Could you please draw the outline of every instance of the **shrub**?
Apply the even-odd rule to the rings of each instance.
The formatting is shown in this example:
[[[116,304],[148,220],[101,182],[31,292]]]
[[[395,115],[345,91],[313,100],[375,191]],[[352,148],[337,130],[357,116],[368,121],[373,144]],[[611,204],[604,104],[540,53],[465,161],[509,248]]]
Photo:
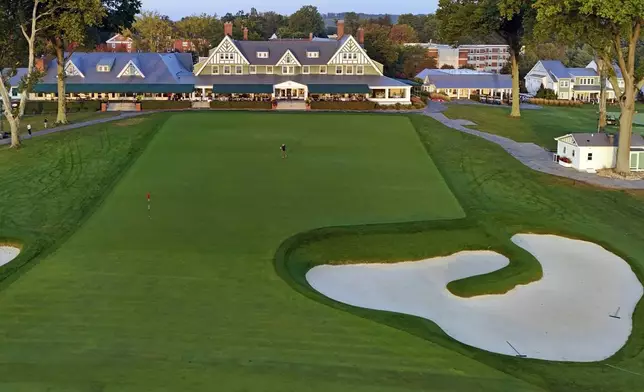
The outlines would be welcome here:
[[[551,106],[574,107],[582,107],[583,103],[578,101],[560,100],[553,100],[538,98],[531,98],[528,102],[532,104],[543,106]]]
[[[565,163],[571,164],[572,162],[572,160],[570,158],[566,157],[558,157],[558,160]]]
[[[25,114],[43,114],[56,113],[58,110],[58,103],[55,99],[54,101],[31,101],[26,103]],[[85,112],[100,111],[100,101],[89,100],[91,101],[68,101],[66,104],[66,112],[70,113],[75,112]]]
[[[555,91],[554,90],[545,88],[543,84],[542,83],[539,89],[536,94],[537,99],[538,98],[542,98],[546,99],[553,100],[557,99],[557,95]]]
[[[311,102],[311,109],[314,110],[374,110],[378,107],[375,102],[368,101],[360,102],[339,102],[323,101],[317,102],[313,101],[315,102]]]
[[[470,96],[470,100],[480,102],[481,97],[479,96],[481,95],[475,94],[471,94]]]
[[[209,106],[213,109],[263,109],[268,110],[272,109],[272,102],[242,101],[211,101]]]
[[[430,96],[431,99],[434,100],[451,101],[451,98],[446,95],[438,93],[431,93]]]
[[[159,101],[151,100],[147,101],[145,100],[141,102],[142,110],[158,110],[181,109],[188,109],[192,107],[191,102],[189,101],[173,101],[167,100]]]

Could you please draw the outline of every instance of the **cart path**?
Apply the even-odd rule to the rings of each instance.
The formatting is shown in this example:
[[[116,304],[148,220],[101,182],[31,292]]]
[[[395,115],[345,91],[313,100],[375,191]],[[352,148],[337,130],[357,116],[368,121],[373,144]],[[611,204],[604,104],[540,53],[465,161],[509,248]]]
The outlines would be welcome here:
[[[533,143],[520,143],[504,137],[472,129],[466,126],[476,125],[469,120],[451,119],[445,116],[442,112],[447,109],[446,105],[436,102],[430,102],[423,114],[436,120],[448,127],[462,132],[480,137],[501,146],[504,150],[528,167],[536,171],[587,183],[598,186],[616,189],[633,189],[644,190],[644,180],[638,180],[632,181],[602,177],[594,174],[579,172],[573,169],[565,168],[552,160],[554,154]]]

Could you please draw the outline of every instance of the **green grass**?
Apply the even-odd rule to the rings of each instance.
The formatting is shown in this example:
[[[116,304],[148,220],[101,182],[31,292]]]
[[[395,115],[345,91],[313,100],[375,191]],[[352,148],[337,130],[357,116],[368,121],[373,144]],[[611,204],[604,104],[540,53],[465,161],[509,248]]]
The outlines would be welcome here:
[[[519,283],[539,278],[539,263],[508,240],[512,234],[525,231],[559,233],[596,241],[629,260],[640,278],[644,275],[644,194],[602,190],[530,171],[493,144],[448,129],[422,116],[217,113],[163,114],[34,139],[22,151],[0,150],[0,178],[12,178],[0,192],[14,204],[0,204],[0,238],[25,241],[25,253],[16,261],[19,271],[0,270],[14,273],[0,285],[0,390],[39,391],[185,391],[189,390],[256,391],[481,391],[592,390],[631,391],[641,389],[642,378],[599,364],[572,364],[518,359],[469,348],[447,337],[433,322],[407,316],[353,308],[329,300],[313,292],[302,277],[311,266],[328,262],[409,260],[487,246],[511,256],[512,264],[502,271],[453,283],[449,289],[462,295],[504,291]],[[638,307],[632,340],[608,363],[639,373],[644,366],[644,312]],[[279,144],[289,145],[289,159],[280,159]],[[152,216],[148,218],[146,192],[152,191]]]
[[[31,124],[33,132],[44,130],[44,119],[48,119],[48,128],[55,127],[56,114],[51,114],[30,115],[26,115],[21,121],[19,132],[23,134],[27,133],[27,125]],[[69,123],[76,123],[114,116],[120,114],[117,112],[75,112],[67,114]],[[2,120],[5,131],[10,131],[9,124],[5,117],[2,115]]]

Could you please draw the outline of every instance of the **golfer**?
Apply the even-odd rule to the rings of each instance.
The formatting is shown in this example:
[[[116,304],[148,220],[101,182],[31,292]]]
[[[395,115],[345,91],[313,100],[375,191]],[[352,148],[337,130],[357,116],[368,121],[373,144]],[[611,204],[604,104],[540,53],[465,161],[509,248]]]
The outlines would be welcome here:
[[[28,134],[31,138],[32,134],[32,128],[30,124],[28,124],[27,127]]]
[[[151,217],[151,195],[149,191],[147,194],[148,211],[149,217]]]
[[[287,148],[286,144],[282,144],[280,147],[280,148],[282,155],[282,159],[288,158],[287,157]]]
[[[43,123],[44,126],[44,129],[47,129],[48,127],[48,121],[45,117],[44,121],[44,125]]]

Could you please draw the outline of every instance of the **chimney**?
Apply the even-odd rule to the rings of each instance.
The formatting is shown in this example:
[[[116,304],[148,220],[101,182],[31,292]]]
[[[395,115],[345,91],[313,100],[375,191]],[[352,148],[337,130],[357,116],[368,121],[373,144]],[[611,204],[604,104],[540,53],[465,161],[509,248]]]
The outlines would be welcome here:
[[[247,27],[246,26],[243,30],[243,40],[246,41],[248,40],[248,33],[249,31]]]
[[[35,59],[35,63],[34,64],[36,69],[41,72],[45,72],[46,70],[46,65],[47,67],[45,56],[41,56],[41,57]]]
[[[344,20],[338,20],[337,25],[337,38],[338,40],[342,38],[344,36],[345,26]]]
[[[312,41],[313,39],[313,35],[312,31],[309,35],[309,41]]]
[[[227,36],[232,37],[233,31],[233,23],[231,22],[227,22],[225,23],[224,24],[224,32],[225,36]]]
[[[613,134],[608,134],[608,139],[610,147],[611,146],[615,146],[615,135]]]
[[[364,45],[364,30],[362,27],[357,30],[357,36],[358,42],[360,45]]]

